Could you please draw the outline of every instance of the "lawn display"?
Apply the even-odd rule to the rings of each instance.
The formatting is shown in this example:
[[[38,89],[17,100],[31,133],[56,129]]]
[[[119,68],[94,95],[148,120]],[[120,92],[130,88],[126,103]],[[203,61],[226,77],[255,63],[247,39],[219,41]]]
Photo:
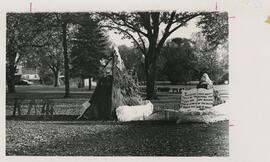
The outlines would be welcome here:
[[[143,103],[141,96],[139,94],[139,87],[131,75],[129,75],[125,68],[122,60],[117,48],[115,47],[112,52],[111,59],[107,64],[104,69],[104,75],[99,80],[96,88],[89,102],[90,106],[78,117],[81,119],[95,120],[93,119],[102,120],[113,120],[117,119],[115,110],[117,107],[126,105],[127,106],[142,105]]]
[[[188,123],[193,122],[208,123],[212,123],[227,120],[229,120],[228,115],[228,103],[223,103],[208,109],[201,110],[197,109],[180,109],[179,112],[179,117],[177,121],[177,123]]]
[[[131,121],[146,120],[144,119],[153,113],[153,104],[148,100],[146,100],[144,105],[128,106],[119,106],[116,110],[117,119],[120,121]]]
[[[220,114],[215,111],[216,107],[212,108],[215,100],[215,93],[213,92],[213,88],[209,89],[198,88],[182,91],[181,102],[181,108],[177,111],[168,108],[160,111],[153,112],[154,109],[151,101],[143,101],[139,93],[139,86],[131,75],[129,75],[125,68],[122,60],[117,48],[114,48],[111,56],[111,60],[107,63],[104,69],[104,76],[100,78],[96,88],[88,104],[83,105],[87,105],[83,112],[77,119],[100,120],[116,120],[123,121],[152,120],[170,120],[177,121],[177,123],[186,122],[203,122],[208,123],[223,120],[227,120],[227,116]],[[195,100],[191,102],[190,99],[192,99],[190,95],[193,95],[193,90],[195,95]],[[183,100],[185,96],[188,99]],[[211,102],[207,101],[211,98]],[[194,105],[190,107],[191,103]],[[210,106],[207,106],[205,102]]]

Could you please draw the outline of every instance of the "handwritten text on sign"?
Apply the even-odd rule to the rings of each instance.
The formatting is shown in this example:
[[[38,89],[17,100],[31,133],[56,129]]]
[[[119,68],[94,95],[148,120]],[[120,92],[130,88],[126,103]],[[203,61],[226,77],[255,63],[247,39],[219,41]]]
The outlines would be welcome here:
[[[193,108],[204,109],[213,107],[214,98],[213,95],[213,89],[207,89],[199,88],[201,89],[196,89],[184,90],[182,91],[181,100],[181,107],[184,108]]]

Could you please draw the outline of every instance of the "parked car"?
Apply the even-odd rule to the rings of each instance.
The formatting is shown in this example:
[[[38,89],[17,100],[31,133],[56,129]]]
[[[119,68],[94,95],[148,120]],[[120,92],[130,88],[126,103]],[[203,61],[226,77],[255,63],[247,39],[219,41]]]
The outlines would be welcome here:
[[[30,81],[26,80],[20,80],[15,84],[18,85],[33,85],[34,83]]]

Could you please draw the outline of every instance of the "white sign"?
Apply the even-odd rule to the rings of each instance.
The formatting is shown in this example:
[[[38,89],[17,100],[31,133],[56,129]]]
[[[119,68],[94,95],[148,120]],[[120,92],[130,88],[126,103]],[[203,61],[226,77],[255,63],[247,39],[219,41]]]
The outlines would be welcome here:
[[[204,109],[213,107],[214,98],[213,95],[213,89],[209,89],[199,88],[200,89],[196,89],[184,90],[182,91],[181,100],[181,108],[191,108]]]

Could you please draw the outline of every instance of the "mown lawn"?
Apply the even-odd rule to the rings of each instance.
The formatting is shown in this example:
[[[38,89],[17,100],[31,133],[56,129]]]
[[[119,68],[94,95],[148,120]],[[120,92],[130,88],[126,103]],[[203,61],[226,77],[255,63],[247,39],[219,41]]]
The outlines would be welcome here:
[[[22,115],[25,115],[28,109],[30,100],[32,98],[38,99],[46,98],[50,98],[54,105],[54,115],[79,115],[83,111],[82,104],[91,98],[93,91],[94,90],[88,91],[87,88],[81,89],[75,88],[71,88],[71,98],[63,98],[64,94],[64,87],[57,87],[57,88],[45,86],[16,86],[17,93],[11,94],[6,94],[6,115],[13,115],[14,99],[15,98],[23,99],[21,106]],[[179,109],[180,105],[180,94],[178,93],[158,92],[157,95],[158,98],[150,101],[154,104],[154,110],[167,109]],[[216,86],[216,89],[220,91],[220,92],[224,97],[223,99],[227,100],[228,96],[228,88],[227,84],[222,86]],[[42,100],[36,100],[39,108],[37,113],[40,114]],[[30,113],[33,114],[34,110]],[[143,92],[143,96],[145,95]]]
[[[12,121],[8,120],[6,124],[6,155],[22,155],[77,156],[229,156],[229,144],[228,121],[211,124],[189,123],[185,124],[176,124],[173,122],[132,122],[128,123],[93,121],[26,121]]]
[[[82,104],[91,97],[93,91],[71,89],[71,98],[63,98],[64,88],[36,87],[27,87],[17,87],[17,94],[7,94],[6,107],[6,113],[7,117],[6,124],[6,155],[10,156],[15,155],[21,155],[76,156],[172,156],[229,156],[229,132],[228,121],[211,124],[194,123],[180,124],[173,122],[155,121],[157,122],[135,122],[123,123],[112,121],[76,121],[76,116],[82,112]],[[48,98],[53,98],[55,111],[54,115],[65,116],[60,119],[52,119],[55,121],[20,121],[23,119],[15,117],[15,119],[11,116],[13,110],[14,98],[19,98],[24,99],[22,107],[22,115],[26,114],[29,103],[29,98]],[[180,94],[164,93],[158,92],[158,99],[152,100],[154,106],[154,110],[165,109],[179,109],[180,103]],[[227,87],[220,87],[220,92],[228,95]],[[29,120],[27,116],[23,120]]]

